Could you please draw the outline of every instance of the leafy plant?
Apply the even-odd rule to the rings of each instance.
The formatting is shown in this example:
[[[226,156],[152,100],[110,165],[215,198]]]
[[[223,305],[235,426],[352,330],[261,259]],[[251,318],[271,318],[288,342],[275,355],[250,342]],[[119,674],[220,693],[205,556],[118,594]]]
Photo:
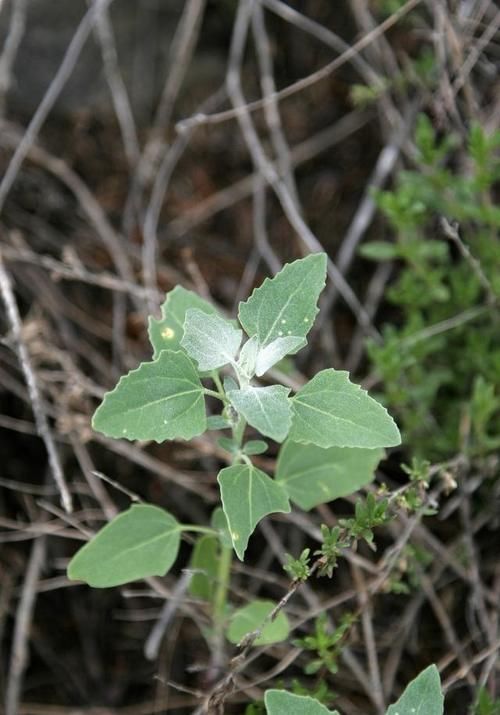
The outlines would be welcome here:
[[[93,419],[93,428],[110,437],[143,440],[191,439],[210,429],[231,429],[231,437],[220,437],[219,443],[227,452],[230,465],[221,469],[217,478],[227,527],[226,532],[237,556],[243,560],[250,536],[261,519],[270,514],[290,511],[290,498],[305,509],[351,492],[370,480],[384,448],[400,443],[399,429],[383,407],[350,381],[347,373],[328,369],[319,373],[292,396],[288,387],[276,384],[262,386],[254,381],[267,373],[279,360],[303,347],[318,310],[317,301],[326,277],[326,255],[314,254],[285,266],[273,279],[266,279],[239,308],[239,325],[221,316],[209,303],[179,286],[167,295],[160,320],[150,318],[149,332],[154,358],[121,378],[114,390],[106,394]],[[134,506],[105,527],[73,557],[68,569],[69,578],[83,580],[96,587],[107,587],[150,576],[165,574],[175,561],[182,532],[201,531],[218,540],[220,534],[211,527],[179,524],[172,515],[156,506]],[[268,448],[263,440],[244,441],[247,425],[274,441],[282,444],[274,479],[252,463],[251,456]],[[195,568],[202,552],[211,555],[207,572],[194,579],[193,592],[214,599],[216,543],[206,538],[196,546],[193,564]],[[221,402],[221,411],[207,418],[207,396]]]
[[[436,666],[432,665],[419,674],[407,687],[399,700],[388,708],[385,715],[443,715],[443,697],[441,690],[439,674]],[[265,695],[265,702],[268,715],[341,715],[336,711],[331,711],[315,699],[294,694],[280,690],[268,690]]]
[[[440,137],[426,115],[421,115],[417,124],[415,170],[399,172],[396,185],[392,190],[377,192],[376,201],[393,228],[394,241],[371,241],[360,248],[361,255],[373,261],[397,260],[400,266],[397,277],[387,292],[388,299],[400,310],[398,324],[384,327],[382,344],[369,343],[368,351],[373,364],[384,385],[384,400],[399,416],[403,427],[405,440],[414,455],[438,461],[462,451],[471,456],[483,455],[497,449],[500,424],[500,396],[498,392],[498,375],[500,371],[500,346],[497,311],[500,294],[500,255],[498,248],[500,213],[494,199],[495,186],[500,176],[500,131],[488,135],[478,124],[472,124],[465,145],[453,133]],[[464,433],[466,423],[471,427]]]

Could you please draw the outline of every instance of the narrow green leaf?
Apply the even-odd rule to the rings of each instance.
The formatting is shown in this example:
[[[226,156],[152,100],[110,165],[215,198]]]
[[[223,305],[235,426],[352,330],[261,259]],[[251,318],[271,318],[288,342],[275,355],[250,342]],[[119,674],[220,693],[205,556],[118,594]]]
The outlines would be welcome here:
[[[92,587],[101,588],[115,586],[153,576],[163,576],[171,567],[176,559],[179,547],[181,529],[174,517],[162,509],[149,505],[134,505],[128,510],[119,515],[103,528],[84,546],[73,557],[68,567],[68,579],[84,581]]]
[[[400,252],[397,244],[383,241],[371,241],[360,246],[358,252],[362,257],[376,261],[384,261],[393,259],[398,257]]]
[[[438,670],[435,665],[431,665],[423,671],[408,685],[400,699],[388,709],[386,715],[443,715],[444,701],[441,689],[440,678]]]
[[[224,548],[232,549],[232,542],[227,521],[226,515],[221,507],[216,507],[211,516],[211,525],[218,533],[218,537],[221,544]]]
[[[264,435],[278,442],[284,441],[290,428],[292,416],[290,402],[288,398],[289,389],[280,385],[265,387],[257,387],[249,386],[243,389],[231,391],[227,393],[233,407],[246,419],[249,424],[257,429]]]
[[[255,600],[247,605],[235,611],[231,618],[226,635],[228,639],[231,643],[238,644],[248,634],[262,627],[262,625],[267,617],[276,606],[275,602],[264,600]],[[290,629],[288,618],[284,612],[280,611],[275,619],[264,626],[260,635],[254,642],[256,646],[266,645],[284,641],[288,636]]]
[[[245,443],[242,450],[244,454],[249,455],[256,455],[265,453],[268,449],[268,445],[265,441],[261,440],[250,440]]]
[[[326,253],[316,253],[288,264],[272,279],[266,278],[261,286],[255,290],[246,302],[240,303],[239,310],[239,319],[248,336],[258,336],[260,346],[266,346],[278,337],[291,336],[305,337],[312,326],[318,310],[317,305],[318,298],[325,285],[327,260]]]
[[[162,350],[181,350],[181,342],[184,332],[183,326],[187,310],[195,308],[207,314],[216,314],[216,308],[193,292],[185,289],[181,286],[176,286],[173,290],[169,291],[161,308],[161,319],[150,316],[148,330],[149,338],[154,350],[153,359],[157,358]]]
[[[278,457],[276,472],[276,481],[282,484],[291,500],[306,511],[316,506],[353,493],[373,479],[374,471],[384,452],[380,449],[366,449],[333,447],[325,449],[312,444],[300,444],[287,440],[281,448]]]
[[[122,377],[113,391],[106,393],[103,402],[94,414],[92,425],[94,429],[110,437],[143,440],[152,440],[159,442],[169,439],[183,438],[187,440],[204,432],[206,428],[206,419],[203,388],[192,361],[181,351],[162,351],[158,359],[152,362],[142,364],[135,370]]]
[[[338,711],[330,711],[318,701],[308,696],[301,696],[290,693],[283,690],[268,690],[265,694],[265,704],[268,715],[339,715]]]
[[[209,315],[197,309],[188,309],[184,324],[184,335],[181,341],[181,345],[186,351],[197,363],[200,371],[208,371],[219,368],[229,363],[233,362],[242,340],[242,331],[237,329],[228,321],[215,314]]]
[[[385,408],[368,395],[360,386],[350,382],[348,372],[329,369],[320,372],[292,398],[293,421],[289,436],[292,441],[310,443],[326,448],[335,446],[371,448],[397,446],[401,441],[399,431],[394,421]]]
[[[207,417],[207,430],[221,430],[229,428],[230,424],[226,418],[222,415],[211,415]]]
[[[285,490],[266,474],[252,465],[243,464],[228,467],[219,471],[218,480],[221,490],[221,495],[224,512],[227,519],[233,545],[237,555],[242,560],[250,537],[259,521],[268,514],[278,512],[287,513],[291,510]]]
[[[219,555],[219,539],[214,536],[206,535],[199,538],[194,546],[190,561],[189,568],[198,572],[193,574],[189,587],[189,591],[192,596],[211,602],[214,594],[217,579]]]
[[[256,358],[255,369],[256,376],[261,376],[287,355],[296,353],[301,348],[308,342],[304,338],[297,336],[278,337],[259,351]]]

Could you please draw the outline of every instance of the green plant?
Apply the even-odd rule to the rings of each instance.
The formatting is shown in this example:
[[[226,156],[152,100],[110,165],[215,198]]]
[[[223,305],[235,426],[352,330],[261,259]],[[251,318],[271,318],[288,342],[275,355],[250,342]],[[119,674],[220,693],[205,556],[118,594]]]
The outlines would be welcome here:
[[[498,247],[500,212],[494,200],[494,190],[500,176],[500,131],[489,135],[478,125],[472,124],[465,144],[452,133],[440,138],[426,115],[420,115],[415,138],[415,170],[400,172],[394,189],[376,193],[378,205],[393,227],[394,241],[372,241],[361,247],[361,255],[375,261],[397,260],[401,268],[387,292],[388,299],[400,310],[397,325],[385,326],[382,344],[369,343],[368,350],[375,369],[384,383],[384,401],[398,416],[402,424],[405,443],[413,454],[436,462],[462,451],[469,456],[480,456],[499,448],[500,396],[498,392],[498,375],[500,371],[500,335],[497,310],[500,293],[500,254]]]
[[[385,715],[443,715],[443,696],[441,690],[439,673],[436,666],[429,666],[409,684],[399,700],[388,708]],[[336,710],[332,711],[318,701],[310,697],[291,694],[282,690],[268,690],[265,695],[265,702],[268,715],[341,715]]]
[[[352,491],[369,481],[382,453],[380,448],[400,444],[399,430],[384,408],[348,379],[348,373],[331,369],[321,371],[291,397],[289,388],[281,385],[256,386],[254,380],[262,377],[287,354],[293,354],[303,347],[317,312],[317,299],[325,283],[326,255],[315,254],[288,265],[273,279],[267,279],[239,308],[239,321],[248,338],[242,346],[243,332],[234,321],[226,320],[206,301],[179,286],[169,293],[163,306],[161,319],[150,319],[149,332],[154,351],[153,358],[121,378],[114,390],[106,394],[93,419],[93,428],[110,437],[145,440],[190,439],[210,429],[229,429],[232,436],[219,438],[219,445],[227,451],[229,464],[218,475],[223,510],[227,523],[221,548],[227,549],[230,543],[241,560],[257,523],[268,514],[290,511],[290,499],[306,509]],[[73,557],[68,570],[69,578],[83,580],[95,587],[112,586],[149,576],[166,574],[176,558],[182,532],[199,530],[221,540],[219,530],[213,526],[179,524],[172,515],[152,505],[134,505],[106,526]],[[286,441],[280,451],[275,480],[254,465],[250,457],[268,447],[263,440],[244,441],[247,424],[278,443]],[[221,410],[207,419],[205,397],[214,398],[221,403]]]
[[[250,538],[260,520],[272,513],[289,513],[292,502],[304,510],[351,493],[370,482],[385,448],[401,443],[398,428],[384,408],[350,380],[347,372],[323,369],[293,394],[288,386],[272,383],[281,374],[272,369],[287,355],[293,355],[304,346],[318,310],[317,301],[326,279],[326,254],[314,254],[285,266],[274,278],[265,280],[239,308],[238,321],[225,319],[210,303],[179,286],[167,294],[160,319],[150,318],[149,331],[154,357],[120,379],[114,390],[106,394],[93,419],[93,428],[112,438],[134,440],[188,440],[209,431],[228,462],[217,475],[221,501],[208,524],[181,524],[172,514],[156,505],[135,504],[106,525],[70,560],[68,577],[96,587],[111,587],[142,578],[165,575],[177,558],[182,536],[188,532],[200,534],[192,552],[190,594],[209,603],[212,626],[204,634],[207,640],[224,638],[241,645],[268,644],[288,638],[288,618],[274,602],[255,600],[232,612],[227,599],[233,550],[242,561]],[[339,539],[340,531],[323,528],[324,543],[317,554],[319,575],[332,573],[340,549],[363,537],[371,543],[373,527],[384,523],[387,504],[371,496],[357,504],[355,516],[341,527],[348,540]],[[274,478],[264,472],[251,458],[268,450],[268,439],[280,444]],[[302,569],[289,567],[293,578],[308,577],[308,550],[302,560]],[[323,653],[333,667],[336,650]]]

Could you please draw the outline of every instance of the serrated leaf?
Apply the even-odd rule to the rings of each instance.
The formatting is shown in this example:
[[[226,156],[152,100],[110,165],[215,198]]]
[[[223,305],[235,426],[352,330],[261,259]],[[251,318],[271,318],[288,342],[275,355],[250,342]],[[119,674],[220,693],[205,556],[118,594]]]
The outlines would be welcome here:
[[[189,591],[192,596],[208,601],[212,601],[213,596],[217,579],[219,555],[219,539],[214,536],[206,535],[199,538],[194,546],[189,565],[189,568],[197,572],[193,574],[189,587]]]
[[[387,710],[386,715],[443,715],[444,701],[441,689],[440,678],[438,670],[435,665],[431,665],[422,672],[408,685],[400,699]]]
[[[157,358],[162,350],[181,350],[181,342],[184,332],[184,321],[187,310],[195,308],[207,314],[217,314],[216,308],[195,293],[180,286],[176,286],[173,290],[167,293],[166,298],[161,308],[161,318],[157,319],[151,316],[149,317],[148,334],[154,351],[153,358]]]
[[[265,694],[265,700],[266,710],[268,715],[339,715],[338,711],[330,711],[318,701],[308,696],[301,696],[290,693],[283,690],[268,690]]]
[[[248,386],[240,390],[231,391],[227,393],[232,405],[246,420],[249,424],[257,429],[264,435],[278,442],[285,440],[291,425],[292,413],[288,395],[290,390],[280,385],[265,387],[258,387]]]
[[[368,395],[360,386],[350,382],[348,372],[329,369],[320,372],[291,399],[293,412],[292,425],[289,435],[291,441],[311,443],[324,448],[336,446],[370,448],[397,446],[401,441],[400,433],[394,421],[385,408]]]
[[[180,526],[173,516],[164,510],[152,505],[134,505],[128,510],[119,515],[96,534],[72,559],[68,567],[68,579],[84,581],[92,587],[101,588],[115,586],[153,576],[163,576],[169,570],[176,559],[179,547],[181,530]]]
[[[248,634],[262,627],[262,625],[267,617],[276,606],[275,602],[264,600],[255,600],[243,607],[236,610],[232,616],[226,634],[229,641],[234,644],[238,644]],[[288,636],[290,629],[288,618],[284,612],[280,611],[274,620],[267,623],[262,629],[261,635],[253,642],[257,646],[266,645],[284,641]]]
[[[206,417],[204,399],[204,390],[192,361],[182,351],[162,351],[158,359],[152,362],[144,363],[120,379],[114,390],[106,394],[101,405],[94,414],[92,425],[94,429],[110,437],[134,440],[152,440],[159,442],[169,439],[183,438],[187,440],[204,432],[206,428]]]
[[[255,374],[260,377],[288,354],[295,354],[298,350],[306,345],[307,341],[303,338],[298,336],[288,336],[277,338],[267,345],[260,349],[256,357],[255,368]]]
[[[197,309],[189,309],[186,313],[184,325],[184,333],[181,344],[191,358],[197,362],[200,371],[208,371],[219,368],[234,361],[242,339],[242,331],[237,329],[228,321],[215,314],[209,315]]]
[[[242,560],[250,537],[259,521],[268,514],[278,512],[287,513],[291,510],[285,490],[266,474],[252,465],[243,464],[228,467],[219,471],[218,480],[221,490],[221,495],[224,512],[226,516],[233,545],[237,555]]]
[[[325,285],[327,260],[326,253],[316,253],[288,264],[272,279],[266,278],[261,286],[255,290],[246,302],[239,303],[239,319],[248,336],[257,336],[261,346],[265,346],[277,338],[284,336],[296,336],[304,338],[312,326],[318,310],[317,305],[318,298]]]
[[[312,444],[300,444],[287,440],[279,451],[275,477],[277,482],[283,485],[290,499],[301,508],[307,511],[316,506],[353,493],[373,479],[374,471],[384,452],[380,449],[366,449],[333,447],[325,449]]]

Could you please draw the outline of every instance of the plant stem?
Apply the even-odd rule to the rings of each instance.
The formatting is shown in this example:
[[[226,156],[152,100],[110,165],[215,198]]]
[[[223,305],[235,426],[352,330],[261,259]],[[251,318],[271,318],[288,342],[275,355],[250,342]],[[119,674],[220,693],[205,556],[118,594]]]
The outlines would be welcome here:
[[[180,529],[184,532],[193,532],[205,534],[212,536],[217,536],[218,531],[209,527],[205,527],[191,524],[181,524]]]

